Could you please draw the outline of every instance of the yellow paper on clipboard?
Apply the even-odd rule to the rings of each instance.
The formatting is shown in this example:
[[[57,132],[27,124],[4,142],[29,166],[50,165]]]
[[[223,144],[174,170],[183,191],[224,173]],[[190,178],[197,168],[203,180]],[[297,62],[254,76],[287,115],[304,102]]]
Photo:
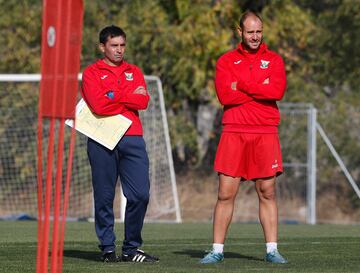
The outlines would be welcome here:
[[[76,107],[75,122],[75,129],[81,133],[94,140],[111,150],[115,149],[114,148],[131,125],[132,121],[120,114],[111,116],[100,116],[93,113],[91,111],[83,99],[81,99],[78,103]],[[65,122],[68,126],[73,127],[74,123],[72,119],[67,119]]]

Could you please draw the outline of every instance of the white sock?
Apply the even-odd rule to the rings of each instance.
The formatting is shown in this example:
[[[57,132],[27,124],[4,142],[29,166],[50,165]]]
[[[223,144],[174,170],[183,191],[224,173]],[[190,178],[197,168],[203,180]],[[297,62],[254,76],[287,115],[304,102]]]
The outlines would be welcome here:
[[[213,252],[218,253],[223,253],[224,245],[225,244],[221,244],[215,243],[213,245]]]
[[[269,253],[275,250],[277,250],[277,243],[275,242],[270,242],[266,243],[266,252]]]

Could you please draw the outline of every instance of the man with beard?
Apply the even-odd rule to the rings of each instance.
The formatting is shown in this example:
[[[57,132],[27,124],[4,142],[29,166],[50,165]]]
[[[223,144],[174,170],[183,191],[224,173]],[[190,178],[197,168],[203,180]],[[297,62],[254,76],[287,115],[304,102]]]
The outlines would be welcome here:
[[[218,200],[215,207],[213,225],[213,249],[199,262],[203,264],[219,263],[224,259],[223,249],[226,235],[233,213],[235,199],[241,182],[247,180],[253,181],[259,200],[259,217],[263,230],[266,243],[266,250],[265,261],[273,263],[288,263],[277,250],[278,214],[276,198],[276,177],[282,173],[282,158],[278,134],[278,128],[280,116],[276,102],[282,99],[286,86],[286,77],[283,60],[279,55],[268,49],[266,44],[262,41],[263,33],[263,26],[261,17],[254,12],[248,11],[241,16],[238,33],[243,40],[236,49],[226,53],[219,58],[216,65],[215,85],[218,98],[224,109],[222,120],[223,128],[214,163],[214,168],[219,174]]]

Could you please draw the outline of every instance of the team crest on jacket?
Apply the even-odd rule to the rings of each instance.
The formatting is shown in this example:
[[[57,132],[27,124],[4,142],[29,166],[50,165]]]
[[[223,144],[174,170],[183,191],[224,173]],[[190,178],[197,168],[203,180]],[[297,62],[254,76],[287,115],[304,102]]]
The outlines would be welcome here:
[[[125,71],[125,74],[126,80],[131,81],[133,81],[133,73],[126,73]]]
[[[261,63],[260,68],[263,69],[267,69],[269,65],[270,61],[262,60],[261,59]]]

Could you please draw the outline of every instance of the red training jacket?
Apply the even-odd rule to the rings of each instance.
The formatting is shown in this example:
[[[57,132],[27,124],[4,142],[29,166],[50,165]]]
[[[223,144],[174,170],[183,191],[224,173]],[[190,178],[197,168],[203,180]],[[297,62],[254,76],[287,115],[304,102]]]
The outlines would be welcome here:
[[[276,101],[282,99],[286,88],[286,77],[284,63],[281,57],[273,51],[268,50],[266,44],[262,43],[257,53],[251,54],[244,50],[241,43],[235,50],[227,52],[218,59],[216,66],[215,86],[218,98],[220,102],[224,107],[224,112],[222,120],[223,128],[223,132],[267,133],[277,133],[280,120],[280,114],[277,106]]]
[[[130,119],[132,123],[125,135],[142,135],[143,131],[138,111],[146,109],[150,98],[149,95],[135,94],[132,92],[139,86],[143,86],[146,90],[146,85],[143,74],[137,66],[127,63],[124,60],[120,65],[115,67],[107,64],[102,60],[98,60],[98,61],[88,66],[84,71],[82,77],[82,81],[81,94],[89,107],[95,114],[104,116],[111,115],[121,114]]]

